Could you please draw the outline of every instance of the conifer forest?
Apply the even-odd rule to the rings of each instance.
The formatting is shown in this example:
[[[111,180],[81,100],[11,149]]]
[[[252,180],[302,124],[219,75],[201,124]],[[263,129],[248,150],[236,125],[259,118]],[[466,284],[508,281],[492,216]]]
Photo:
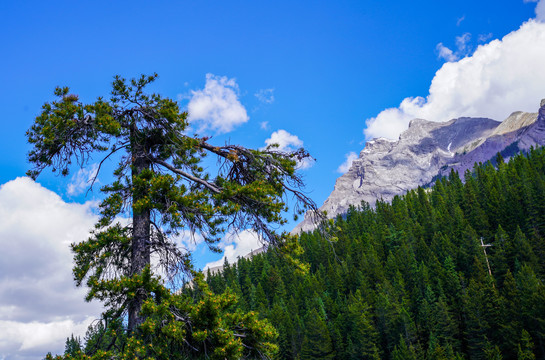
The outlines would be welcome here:
[[[123,318],[100,322],[89,328],[84,339],[67,338],[65,354],[54,357],[48,354],[47,359],[96,359],[125,358],[168,359],[329,359],[454,360],[544,359],[545,352],[545,148],[532,149],[526,154],[515,155],[506,163],[502,155],[465,173],[463,181],[455,171],[427,187],[420,187],[394,199],[391,203],[381,202],[352,207],[345,216],[330,221],[325,230],[300,234],[300,248],[291,253],[295,261],[287,261],[284,253],[274,248],[249,258],[240,258],[236,264],[225,263],[222,271],[199,274],[179,292],[174,293],[152,278],[147,279],[153,294],[142,307],[145,322],[133,333],[124,332]]]
[[[544,359],[545,354],[545,151],[541,148],[514,157],[507,164],[500,155],[491,162],[477,166],[462,179],[455,173],[438,180],[429,188],[419,188],[394,199],[392,203],[378,202],[374,208],[366,204],[350,210],[344,218],[338,217],[330,229],[327,239],[318,232],[301,234],[300,242],[304,250],[299,259],[310,268],[306,273],[297,272],[273,250],[224,267],[222,273],[208,274],[207,282],[214,292],[236,294],[239,309],[253,311],[276,327],[278,351],[273,357],[280,359],[389,359],[396,360],[419,359]]]

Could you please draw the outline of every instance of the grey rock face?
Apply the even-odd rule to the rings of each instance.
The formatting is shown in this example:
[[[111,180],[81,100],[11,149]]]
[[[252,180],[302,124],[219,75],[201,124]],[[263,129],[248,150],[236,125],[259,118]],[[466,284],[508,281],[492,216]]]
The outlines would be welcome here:
[[[350,205],[359,206],[363,200],[372,206],[378,200],[390,201],[396,195],[402,194],[411,189],[428,184],[438,176],[448,175],[452,169],[462,174],[476,163],[489,161],[499,152],[507,158],[514,154],[534,146],[545,145],[545,101],[543,99],[539,113],[531,113],[515,112],[502,122],[484,118],[470,118],[464,117],[441,123],[418,119],[412,120],[407,130],[401,134],[397,141],[380,138],[369,141],[354,162],[348,172],[337,179],[334,190],[319,210],[327,212],[327,218],[333,218],[347,211]],[[296,226],[292,233],[311,230],[315,227],[308,213],[302,222]]]

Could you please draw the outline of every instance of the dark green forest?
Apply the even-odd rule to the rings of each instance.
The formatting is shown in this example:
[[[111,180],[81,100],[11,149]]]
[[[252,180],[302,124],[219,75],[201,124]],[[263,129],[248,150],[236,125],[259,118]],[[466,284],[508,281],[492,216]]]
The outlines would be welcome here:
[[[274,250],[226,266],[221,274],[208,275],[207,282],[214,293],[223,294],[228,288],[238,296],[240,311],[257,311],[262,319],[268,319],[277,330],[277,359],[545,359],[545,151],[541,148],[516,156],[506,164],[500,154],[493,163],[479,164],[461,180],[457,173],[438,180],[429,188],[420,188],[394,198],[391,203],[377,202],[373,208],[366,204],[350,209],[345,217],[338,217],[326,238],[318,232],[302,234],[299,240],[305,252],[298,257],[310,267],[307,273],[298,272]]]

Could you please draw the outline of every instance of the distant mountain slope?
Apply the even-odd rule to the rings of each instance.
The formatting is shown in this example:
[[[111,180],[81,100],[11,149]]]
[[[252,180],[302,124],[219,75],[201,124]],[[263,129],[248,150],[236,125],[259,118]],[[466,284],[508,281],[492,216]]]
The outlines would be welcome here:
[[[515,112],[502,122],[484,118],[472,118],[464,117],[445,122],[434,122],[421,119],[415,119],[411,121],[407,130],[401,134],[397,141],[380,138],[368,141],[366,145],[347,173],[337,179],[334,190],[319,210],[327,211],[327,217],[332,218],[347,211],[350,205],[359,205],[363,200],[373,206],[377,199],[389,201],[396,195],[402,194],[409,190],[429,183],[438,176],[445,175],[453,169],[461,174],[472,168],[475,163],[488,161],[499,152],[508,158],[515,153],[527,150],[532,146],[545,145],[545,98],[541,103],[538,113]],[[314,225],[308,213],[305,218],[292,232],[297,233],[314,229]]]

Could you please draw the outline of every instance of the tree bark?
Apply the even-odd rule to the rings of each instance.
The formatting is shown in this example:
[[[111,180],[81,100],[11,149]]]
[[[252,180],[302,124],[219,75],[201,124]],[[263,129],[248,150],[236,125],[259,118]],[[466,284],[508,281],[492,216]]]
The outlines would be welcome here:
[[[134,211],[134,204],[148,194],[143,193],[133,194],[133,232],[130,275],[140,274],[145,267],[150,264],[150,249],[149,245],[150,235],[150,210],[148,209],[138,212]],[[128,309],[128,333],[133,332],[144,320],[140,313],[143,302],[147,296],[145,290],[141,288],[137,290],[134,300],[130,302]],[[133,179],[141,174],[145,170],[150,168],[150,162],[148,158],[146,149],[135,144],[133,147],[133,160],[132,175]]]

